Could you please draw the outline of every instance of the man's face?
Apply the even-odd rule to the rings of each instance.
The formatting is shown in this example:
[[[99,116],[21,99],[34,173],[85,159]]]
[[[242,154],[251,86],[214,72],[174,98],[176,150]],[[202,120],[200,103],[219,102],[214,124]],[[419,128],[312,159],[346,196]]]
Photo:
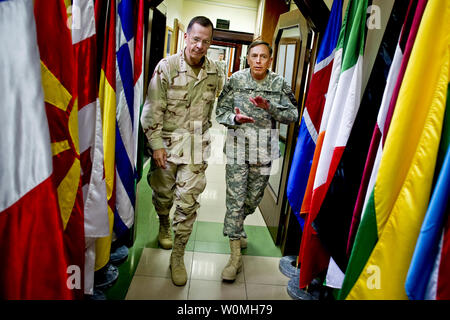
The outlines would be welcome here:
[[[252,77],[257,80],[261,80],[265,78],[267,71],[270,66],[272,61],[272,57],[270,56],[269,49],[265,44],[261,44],[252,48],[248,54],[247,58],[250,68]]]
[[[202,58],[205,56],[210,45],[212,40],[212,27],[204,27],[198,23],[194,23],[189,33],[185,33],[184,36],[186,44],[185,52],[188,63],[192,65],[200,64]]]

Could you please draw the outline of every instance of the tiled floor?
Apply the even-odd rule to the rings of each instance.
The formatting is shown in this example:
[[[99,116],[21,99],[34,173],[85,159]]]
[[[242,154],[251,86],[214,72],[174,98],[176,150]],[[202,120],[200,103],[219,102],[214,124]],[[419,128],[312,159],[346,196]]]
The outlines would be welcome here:
[[[108,299],[151,300],[261,300],[292,300],[287,292],[288,277],[284,276],[279,270],[281,251],[273,242],[259,209],[245,220],[245,227],[248,237],[248,247],[242,250],[243,258],[243,269],[234,283],[222,282],[221,273],[228,260],[230,251],[228,240],[222,233],[223,222],[225,211],[225,166],[217,160],[222,151],[223,129],[215,122],[213,128],[213,153],[216,161],[211,161],[206,172],[207,186],[200,199],[201,206],[190,239],[186,248],[185,260],[188,276],[188,283],[183,287],[174,286],[170,278],[169,261],[171,250],[159,249],[157,241],[158,219],[151,202],[151,191],[145,178],[148,170],[148,164],[144,169],[144,177],[138,185],[138,198],[136,224],[136,239],[127,261],[119,267],[120,276],[116,284],[106,292]]]
[[[234,283],[223,282],[221,278],[221,272],[228,259],[228,254],[223,254],[196,252],[186,252],[185,260],[188,276],[188,283],[183,287],[178,287],[172,284],[168,267],[170,251],[159,249],[145,248],[127,294],[125,299],[140,300],[162,300],[166,299],[177,300],[261,300],[268,299],[273,300],[280,299],[287,300],[291,299],[287,293],[286,285],[289,279],[279,272],[278,268],[279,258],[269,257],[243,256],[244,267]]]

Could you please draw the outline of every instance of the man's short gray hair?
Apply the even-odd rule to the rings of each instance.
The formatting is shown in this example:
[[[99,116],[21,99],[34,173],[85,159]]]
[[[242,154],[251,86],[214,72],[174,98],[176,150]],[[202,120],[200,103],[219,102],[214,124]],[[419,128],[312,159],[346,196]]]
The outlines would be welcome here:
[[[272,48],[269,43],[266,42],[261,40],[255,40],[257,41],[253,41],[248,47],[247,51],[247,55],[249,54],[251,49],[256,46],[261,45],[266,45],[269,50],[269,55],[272,56],[273,49]]]
[[[189,23],[187,29],[187,33],[189,33],[191,31],[192,27],[195,23],[197,23],[204,27],[211,27],[211,30],[214,31],[214,27],[210,19],[204,16],[197,16],[193,18],[192,18]]]

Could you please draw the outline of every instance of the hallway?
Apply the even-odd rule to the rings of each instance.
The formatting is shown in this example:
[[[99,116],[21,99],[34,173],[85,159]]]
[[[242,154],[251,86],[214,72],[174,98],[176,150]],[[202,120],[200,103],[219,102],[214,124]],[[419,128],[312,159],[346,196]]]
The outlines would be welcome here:
[[[185,261],[189,282],[183,287],[176,287],[171,280],[169,266],[170,251],[159,248],[157,239],[159,222],[151,201],[151,191],[145,178],[149,168],[149,162],[145,165],[143,178],[138,185],[136,239],[126,262],[119,266],[119,278],[115,285],[106,292],[108,299],[147,300],[292,300],[287,292],[288,278],[279,271],[279,261],[282,256],[279,247],[275,246],[264,221],[259,209],[245,221],[245,227],[248,237],[248,247],[242,250],[243,258],[243,269],[234,283],[222,282],[221,273],[228,260],[230,251],[228,239],[222,235],[223,220],[225,212],[225,164],[221,164],[222,146],[225,128],[216,123],[213,116],[212,139],[212,157],[206,172],[207,186],[200,199],[201,206],[190,238],[186,248]]]

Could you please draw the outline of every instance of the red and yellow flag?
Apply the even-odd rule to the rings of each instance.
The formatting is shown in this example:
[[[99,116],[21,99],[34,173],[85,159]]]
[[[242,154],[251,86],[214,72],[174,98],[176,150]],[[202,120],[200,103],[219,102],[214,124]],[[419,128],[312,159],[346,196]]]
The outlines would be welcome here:
[[[115,202],[115,146],[116,124],[116,56],[115,47],[116,11],[116,4],[115,0],[110,0],[108,6],[106,21],[104,32],[103,48],[102,63],[100,75],[99,97],[103,121],[103,142],[104,154],[105,176],[108,204],[108,209],[109,225],[110,229],[109,236],[101,238],[96,241],[96,258],[95,269],[96,271],[104,267],[108,262],[110,258],[110,253],[114,220]],[[96,3],[96,18],[99,19],[100,9],[103,3],[100,1]],[[98,30],[99,34],[102,31]]]
[[[73,293],[68,285],[68,271],[63,238],[63,231],[57,193],[54,182],[55,173],[52,164],[49,127],[44,104],[44,93],[42,92],[40,62],[37,44],[33,2],[25,0],[0,1],[0,41],[3,47],[0,51],[0,61],[4,67],[0,71],[0,198],[0,299],[72,299]]]
[[[42,80],[47,117],[49,123],[51,144],[52,148],[55,185],[57,189],[59,206],[64,230],[64,241],[69,264],[84,270],[84,232],[83,199],[81,185],[81,173],[78,132],[78,108],[77,83],[74,54],[71,35],[68,22],[67,8],[63,0],[53,0],[50,6],[48,1],[35,0],[35,14],[38,42],[40,52]],[[81,278],[81,285],[74,288],[78,298],[83,298],[83,278]]]

